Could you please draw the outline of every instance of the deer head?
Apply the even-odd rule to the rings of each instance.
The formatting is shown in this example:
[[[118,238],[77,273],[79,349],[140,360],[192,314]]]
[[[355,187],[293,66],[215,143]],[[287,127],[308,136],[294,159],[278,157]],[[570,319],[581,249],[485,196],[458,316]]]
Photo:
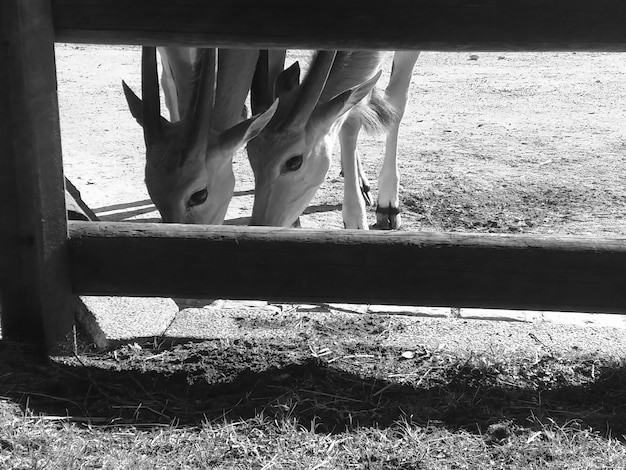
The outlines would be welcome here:
[[[255,198],[250,225],[291,226],[305,209],[324,180],[330,164],[334,142],[343,119],[352,108],[370,93],[379,77],[380,72],[367,80],[363,79],[358,85],[347,89],[325,102],[319,101],[330,74],[342,74],[342,66],[335,63],[336,51],[321,51],[315,57],[307,75],[300,86],[300,69],[297,62],[279,75],[276,80],[275,92],[280,102],[278,109],[270,123],[247,146],[248,155],[255,177]]]
[[[155,47],[142,47],[142,100],[123,82],[124,91],[132,114],[143,128],[146,152],[145,182],[150,196],[161,214],[163,222],[214,224],[222,224],[234,189],[234,177],[232,167],[232,159],[235,152],[247,142],[258,134],[270,120],[277,108],[277,102],[262,113],[220,132],[212,127],[212,114],[216,98],[217,82],[217,61],[215,48],[199,50],[197,62],[193,67],[194,77],[189,81],[192,91],[181,95],[189,96],[190,101],[180,121],[170,122],[161,116]],[[239,110],[244,109],[241,102]]]

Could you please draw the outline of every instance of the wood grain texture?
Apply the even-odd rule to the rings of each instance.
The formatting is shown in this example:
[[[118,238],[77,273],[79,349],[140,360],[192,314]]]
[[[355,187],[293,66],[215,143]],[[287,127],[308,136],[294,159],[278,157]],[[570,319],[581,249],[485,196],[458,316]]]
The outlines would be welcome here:
[[[73,325],[73,316],[70,306],[70,288],[68,272],[67,237],[54,56],[54,38],[49,0],[3,0],[0,5],[2,74],[0,74],[0,101],[3,117],[0,128],[0,287],[2,294],[2,339],[32,342],[50,350],[70,332]]]
[[[626,4],[619,0],[388,0],[320,0],[301,2],[278,0],[52,0],[57,41],[114,44],[178,44],[245,47],[265,47],[398,50],[403,49],[432,50],[603,50],[626,51]]]
[[[317,302],[325,301],[365,303],[576,311],[626,312],[626,239],[600,240],[571,238],[437,233],[290,230],[265,228],[219,227],[149,224],[70,222],[70,233],[72,285],[76,294],[170,296]]]

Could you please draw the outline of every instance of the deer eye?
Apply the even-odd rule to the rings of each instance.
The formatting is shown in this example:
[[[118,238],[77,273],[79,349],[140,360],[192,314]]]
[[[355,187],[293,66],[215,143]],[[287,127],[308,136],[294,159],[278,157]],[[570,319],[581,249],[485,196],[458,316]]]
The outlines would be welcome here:
[[[303,160],[303,156],[301,155],[297,155],[290,158],[285,162],[284,167],[284,172],[291,172],[296,171],[302,166]]]
[[[196,192],[192,194],[193,195],[189,198],[188,205],[190,207],[192,207],[203,204],[207,199],[208,196],[208,192],[206,188],[204,189]]]

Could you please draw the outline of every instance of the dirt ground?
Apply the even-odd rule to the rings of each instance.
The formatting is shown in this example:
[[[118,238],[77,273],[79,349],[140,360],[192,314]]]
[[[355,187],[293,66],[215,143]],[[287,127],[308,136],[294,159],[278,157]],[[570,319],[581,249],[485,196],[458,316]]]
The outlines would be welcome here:
[[[103,355],[87,355],[58,362],[54,380],[40,383],[37,410],[52,413],[63,407],[107,421],[146,423],[179,421],[193,424],[224,416],[246,418],[263,408],[274,413],[290,413],[304,424],[320,417],[320,431],[333,432],[355,425],[385,425],[405,415],[418,422],[483,431],[496,421],[525,422],[529,415],[549,416],[562,422],[575,419],[601,433],[624,433],[622,345],[590,347],[599,330],[580,329],[561,351],[545,345],[532,326],[501,324],[502,347],[475,355],[469,347],[449,351],[437,338],[443,327],[455,330],[447,334],[489,335],[485,321],[422,320],[429,333],[399,346],[382,341],[407,326],[391,317],[354,314],[336,322],[280,307],[270,324],[253,317],[239,319],[243,329],[273,328],[274,338],[163,343],[159,338],[124,346]],[[626,60],[621,54],[557,53],[428,53],[418,59],[411,90],[412,97],[400,134],[401,199],[404,230],[432,230],[601,236],[626,236],[626,162],[624,141]],[[143,142],[141,130],[128,112],[121,88],[122,78],[139,91],[139,48],[57,45],[57,59],[64,165],[67,174],[102,220],[157,221],[158,215],[150,204],[143,181]],[[301,220],[304,227],[341,228],[341,180],[336,158],[328,179]],[[227,216],[227,223],[243,224],[251,213],[253,181],[243,151],[236,158],[237,190]],[[364,136],[360,151],[376,195],[376,177],[385,136]],[[523,352],[514,347],[518,339],[534,337],[537,347]],[[281,327],[295,332],[291,340],[281,337]],[[387,80],[390,66],[387,62],[383,82]],[[567,332],[553,329],[554,338]]]

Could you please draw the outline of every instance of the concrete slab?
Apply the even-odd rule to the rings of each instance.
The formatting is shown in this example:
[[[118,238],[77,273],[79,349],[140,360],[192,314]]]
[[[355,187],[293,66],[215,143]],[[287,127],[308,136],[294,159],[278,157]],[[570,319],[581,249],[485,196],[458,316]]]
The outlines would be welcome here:
[[[597,327],[626,328],[626,315],[612,314],[567,312],[547,311],[508,310],[498,309],[458,308],[458,316],[452,313],[451,308],[439,307],[392,306],[384,305],[371,305],[364,311],[367,313],[405,315],[420,317],[438,318],[451,317],[465,319],[500,321],[533,323],[566,324]]]
[[[436,348],[440,346],[442,341],[455,341],[454,336],[446,334],[447,324],[457,332],[461,322],[487,330],[485,334],[502,339],[502,348],[509,346],[505,334],[500,332],[498,323],[534,324],[540,332],[545,330],[544,341],[555,330],[556,325],[597,328],[610,328],[620,331],[626,328],[626,316],[621,315],[476,309],[458,309],[458,317],[453,316],[450,308],[373,305],[333,304],[269,304],[263,301],[197,300],[160,298],[99,297],[82,296],[77,303],[78,320],[91,336],[96,346],[103,349],[121,341],[153,337],[179,339],[208,339],[283,338],[296,336],[301,333],[298,324],[307,319],[313,319],[320,324],[340,321],[343,316],[348,322],[351,315],[375,314],[397,316],[409,326],[400,337],[389,338],[394,342],[408,347],[418,341]],[[524,347],[541,343],[530,337]],[[450,317],[450,322],[435,321]]]
[[[246,338],[251,336],[269,338],[276,337],[280,322],[278,318],[282,312],[282,307],[270,305],[265,302],[245,302],[218,300],[201,308],[195,307],[182,309],[164,332],[164,336],[170,338],[221,339],[225,340]]]
[[[179,311],[178,306],[171,298],[120,297],[90,296],[80,296],[76,302],[76,312],[77,320],[92,338],[97,348],[107,348],[111,341],[118,341],[156,336],[161,336],[175,318]]]
[[[548,311],[536,311],[485,309],[479,309],[461,308],[461,318],[472,319],[498,320],[519,321],[525,322],[570,325],[598,327],[626,328],[626,315],[614,314],[590,313]]]

